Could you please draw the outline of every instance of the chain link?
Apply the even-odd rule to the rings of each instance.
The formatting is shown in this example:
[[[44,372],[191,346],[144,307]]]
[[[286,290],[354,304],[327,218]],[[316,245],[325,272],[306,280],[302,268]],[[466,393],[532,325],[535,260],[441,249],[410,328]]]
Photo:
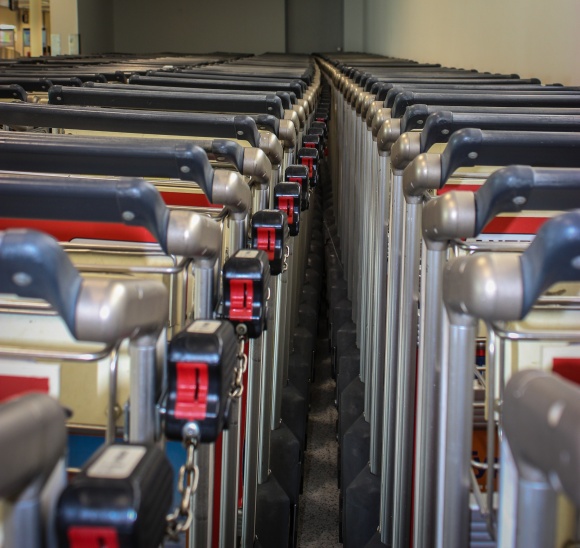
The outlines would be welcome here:
[[[180,534],[185,532],[190,528],[193,518],[192,501],[192,497],[196,492],[199,480],[199,470],[194,461],[195,450],[197,446],[198,438],[193,435],[187,435],[183,437],[186,450],[186,462],[180,467],[178,479],[178,488],[181,495],[181,501],[178,507],[170,514],[166,517],[167,523],[167,535],[172,541],[177,541]]]
[[[238,362],[235,371],[235,377],[234,382],[230,391],[230,397],[235,398],[241,398],[244,389],[243,384],[243,375],[247,369],[248,359],[244,351],[245,344],[246,340],[245,336],[239,336],[238,343],[238,353],[237,358]]]
[[[287,244],[284,249],[283,261],[282,272],[286,272],[288,270],[289,266],[288,259],[290,256],[290,248]]]

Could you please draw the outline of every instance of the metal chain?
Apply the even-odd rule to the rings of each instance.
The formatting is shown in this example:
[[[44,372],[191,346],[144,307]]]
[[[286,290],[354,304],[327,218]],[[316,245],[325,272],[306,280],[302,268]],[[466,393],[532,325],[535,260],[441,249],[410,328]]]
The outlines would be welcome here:
[[[184,443],[186,450],[186,462],[180,467],[178,479],[178,488],[181,495],[181,501],[178,507],[175,508],[173,512],[166,517],[167,525],[166,533],[169,538],[174,541],[178,540],[180,534],[185,532],[190,528],[193,518],[192,501],[192,497],[196,492],[199,480],[199,470],[194,461],[194,455],[198,440],[197,436],[193,435],[184,435]]]
[[[246,339],[245,335],[240,335],[238,338],[238,353],[237,358],[238,362],[235,371],[235,378],[230,393],[230,397],[235,398],[240,398],[243,393],[244,388],[243,385],[243,375],[247,369],[248,359],[244,351]]]
[[[284,249],[283,262],[282,272],[286,272],[288,270],[289,266],[288,259],[290,256],[290,248],[287,244]]]

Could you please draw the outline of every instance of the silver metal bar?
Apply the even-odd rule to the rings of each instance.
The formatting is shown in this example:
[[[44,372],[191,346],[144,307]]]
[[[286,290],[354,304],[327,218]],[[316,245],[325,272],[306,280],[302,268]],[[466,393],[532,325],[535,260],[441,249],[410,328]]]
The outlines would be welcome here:
[[[262,365],[262,338],[250,339],[249,346],[246,415],[245,425],[243,487],[242,536],[241,546],[245,548],[253,548],[256,534],[256,509],[258,474],[259,437],[260,425],[260,409]]]
[[[522,475],[518,478],[516,523],[520,525],[516,531],[516,537],[515,548],[542,548],[553,546],[556,534],[557,512],[558,502],[556,493],[544,475],[537,471],[534,475],[531,470],[525,475],[533,477],[526,477]]]
[[[455,546],[467,546],[469,541],[469,486],[471,446],[472,439],[473,369],[477,324],[473,321],[460,325],[454,324],[452,318],[449,335],[449,351],[447,368],[448,384],[446,403],[447,416],[445,458],[443,463],[444,471],[442,479],[443,485],[439,487],[444,501],[442,529],[437,535],[438,546],[444,547]]]
[[[156,410],[157,374],[157,338],[149,336],[144,336],[135,340],[131,340],[129,344],[130,364],[130,423],[129,438],[131,442],[140,443],[153,443],[156,439]]]
[[[40,350],[36,351],[22,348],[0,347],[0,357],[24,359],[40,359],[48,361],[73,361],[92,362],[101,360],[107,358],[114,347],[114,344],[105,346],[102,350],[95,352],[76,352],[72,351],[68,352],[64,351]]]
[[[274,387],[274,370],[278,368],[278,349],[275,345],[275,335],[279,328],[274,319],[272,327],[262,333],[262,360],[260,418],[258,468],[258,484],[262,484],[268,481],[270,461],[270,449],[272,406],[272,402]],[[277,295],[278,276],[271,276],[271,287],[272,294]],[[275,298],[271,302],[276,306]],[[274,318],[276,317],[274,310]]]
[[[220,496],[220,533],[219,544],[220,548],[235,548],[236,544],[237,530],[238,484],[240,463],[239,458],[241,441],[240,437],[241,403],[239,398],[234,398],[231,403],[228,429],[222,433],[222,456],[221,471],[222,469]],[[197,543],[192,545],[198,547]],[[199,546],[206,546],[205,543]]]
[[[195,452],[194,457],[195,463],[204,473],[200,474],[197,489],[193,496],[192,505],[194,515],[191,527],[189,531],[189,545],[204,548],[210,548],[212,545],[212,527],[213,495],[214,489],[213,480],[214,474],[215,444],[211,443],[209,444],[201,444]],[[224,528],[220,528],[220,546],[226,546],[221,544]],[[227,548],[231,548],[234,545],[230,543]]]
[[[370,419],[370,472],[379,476],[381,468],[383,422],[385,370],[384,366],[386,346],[385,339],[387,304],[388,226],[390,190],[389,186],[390,162],[389,156],[378,156],[379,170],[377,180],[378,194],[377,205],[377,255],[375,285],[376,295],[372,298],[376,299],[372,323],[375,349],[373,355],[370,383],[373,391]]]
[[[383,425],[383,441],[381,471],[381,506],[380,519],[381,541],[386,544],[390,542],[392,531],[393,502],[395,438],[398,362],[398,313],[397,306],[400,300],[400,296],[404,210],[404,200],[402,182],[402,172],[393,172],[390,187],[391,191],[389,237],[389,252],[387,282],[387,317],[385,331],[386,342],[385,371]]]
[[[410,542],[410,528],[412,506],[413,436],[415,413],[417,324],[419,280],[419,269],[421,230],[421,216],[422,204],[417,201],[406,203],[406,218],[403,242],[404,249],[401,279],[402,285],[399,304],[399,311],[401,318],[399,324],[399,347],[397,383],[396,437],[394,472],[395,477],[393,498],[395,499],[393,521],[393,546],[408,546]]]
[[[193,319],[206,319],[214,317],[213,316],[215,292],[214,287],[214,274],[213,267],[209,268],[202,266],[194,265],[193,271],[194,275]]]
[[[279,303],[286,303],[286,309],[281,306],[279,310],[280,316],[280,326],[282,333],[282,342],[283,340],[282,355],[282,373],[275,396],[275,404],[273,407],[273,429],[278,427],[281,417],[281,396],[283,387],[288,377],[289,357],[292,343],[291,338],[292,330],[291,323],[292,319],[289,311],[287,307],[290,306],[291,298],[292,268],[295,261],[295,245],[297,245],[296,238],[289,238],[289,254],[290,268],[281,274],[280,295]]]
[[[116,346],[113,350],[110,356],[109,371],[109,393],[107,413],[107,425],[105,439],[105,444],[110,444],[114,442],[116,434],[117,406],[117,378],[118,368],[119,346]]]
[[[416,439],[414,457],[416,474],[414,502],[414,519],[413,536],[415,548],[433,546],[435,531],[435,513],[438,460],[437,446],[440,420],[439,393],[441,380],[443,316],[445,312],[441,298],[443,269],[446,259],[446,250],[431,249],[424,243],[422,250],[421,317],[421,340],[417,376],[417,408]]]
[[[494,482],[495,446],[496,429],[495,420],[495,388],[496,384],[495,375],[495,369],[496,337],[492,327],[488,323],[487,328],[488,334],[486,379],[486,387],[487,399],[486,403],[487,421],[487,469],[488,471],[486,480],[487,500],[486,502],[487,510],[486,520],[488,532],[495,541],[496,535],[496,517],[493,505]]]
[[[373,199],[373,190],[374,184],[370,172],[370,160],[368,156],[369,145],[368,140],[369,134],[364,123],[359,116],[358,125],[362,133],[361,146],[361,170],[360,179],[357,184],[360,203],[358,222],[362,225],[360,243],[358,251],[357,285],[358,303],[357,316],[361,334],[360,339],[361,343],[360,350],[360,379],[365,382],[368,368],[370,368],[370,351],[369,326],[371,319],[371,305],[369,296],[374,294],[373,278],[370,264],[372,256],[369,243],[373,241],[373,223],[376,203]],[[369,421],[371,401],[371,391],[366,382],[365,387],[365,416]]]

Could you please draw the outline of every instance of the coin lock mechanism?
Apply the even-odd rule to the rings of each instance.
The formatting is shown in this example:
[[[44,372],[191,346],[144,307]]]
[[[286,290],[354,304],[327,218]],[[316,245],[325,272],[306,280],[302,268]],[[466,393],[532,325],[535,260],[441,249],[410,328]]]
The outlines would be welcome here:
[[[300,224],[301,198],[301,186],[299,183],[286,182],[278,183],[274,188],[274,207],[286,214],[288,227],[290,236],[296,236],[299,234]]]
[[[288,230],[287,222],[284,213],[278,210],[262,210],[253,215],[252,222],[252,247],[263,251],[267,254],[270,266],[270,275],[277,275],[282,272],[284,257],[284,251]]]
[[[173,472],[171,464],[161,449],[154,445],[124,444],[106,445],[94,455],[63,491],[58,502],[56,518],[59,548],[156,548],[162,543],[166,528],[166,516],[170,508],[173,492]]]
[[[183,437],[183,430],[187,423],[196,423],[199,430],[198,441],[202,443],[214,442],[219,436],[226,424],[230,400],[229,394],[234,378],[237,361],[237,351],[238,341],[233,327],[229,322],[216,320],[196,320],[172,339],[169,345],[167,373],[168,391],[165,416],[165,433],[167,438],[180,441]]]
[[[223,269],[223,317],[234,324],[237,334],[246,336],[250,338],[258,338],[266,328],[266,302],[268,295],[270,272],[269,259],[265,251],[244,249],[238,251],[225,262]]]
[[[317,149],[313,148],[306,148],[304,147],[298,150],[297,156],[298,162],[302,165],[307,167],[308,171],[309,183],[312,188],[316,187],[318,183],[319,173],[319,154]]]
[[[301,165],[292,165],[287,167],[285,174],[285,181],[288,182],[299,183],[301,188],[301,210],[305,211],[309,209],[309,172],[308,167]]]

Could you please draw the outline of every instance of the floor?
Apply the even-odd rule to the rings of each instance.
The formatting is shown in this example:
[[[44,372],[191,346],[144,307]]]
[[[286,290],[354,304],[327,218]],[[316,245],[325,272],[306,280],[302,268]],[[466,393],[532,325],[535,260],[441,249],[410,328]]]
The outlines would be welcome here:
[[[304,488],[300,501],[300,518],[298,548],[333,548],[342,546],[338,541],[338,524],[339,492],[337,486],[337,450],[336,429],[337,413],[334,403],[335,383],[331,376],[330,354],[327,333],[326,313],[323,306],[320,318],[318,339],[315,360],[315,380],[311,387],[311,408],[308,427],[308,443],[305,459]]]

